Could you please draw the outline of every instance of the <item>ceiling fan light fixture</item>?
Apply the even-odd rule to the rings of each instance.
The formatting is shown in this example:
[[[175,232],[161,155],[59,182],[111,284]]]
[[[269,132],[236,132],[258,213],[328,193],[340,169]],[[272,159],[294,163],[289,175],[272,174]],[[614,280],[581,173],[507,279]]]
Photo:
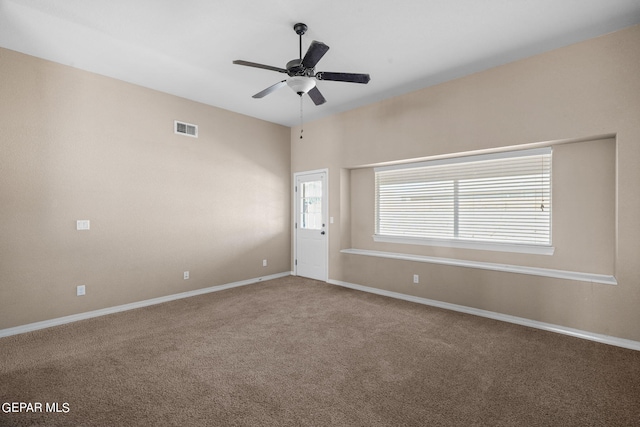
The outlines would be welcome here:
[[[287,85],[292,88],[293,91],[299,95],[302,95],[307,93],[316,86],[316,81],[309,77],[299,76],[295,76],[287,79]]]

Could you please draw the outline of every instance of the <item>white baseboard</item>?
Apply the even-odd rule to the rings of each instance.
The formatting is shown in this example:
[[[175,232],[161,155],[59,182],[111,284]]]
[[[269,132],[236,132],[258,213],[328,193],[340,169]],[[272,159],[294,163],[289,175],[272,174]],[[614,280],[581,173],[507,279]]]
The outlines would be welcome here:
[[[265,281],[288,276],[293,272],[284,272],[251,279],[185,292],[131,303],[63,317],[53,319],[0,330],[0,338],[65,324],[78,321],[101,316],[167,302],[179,299],[191,297],[208,293],[215,292]]]
[[[640,350],[640,342],[566,327],[537,321],[480,309],[428,299],[390,291],[334,280],[329,280],[328,283],[361,291],[422,304],[497,320],[562,334],[634,350]]]
[[[380,289],[334,280],[328,280],[328,283],[361,291],[436,307],[465,313],[535,328],[616,346],[640,351],[640,342],[580,330],[480,309],[428,299]],[[175,300],[233,288],[293,275],[293,272],[284,272],[276,274],[175,294],[97,310],[48,320],[0,330],[0,338],[38,330],[82,320],[167,302]]]

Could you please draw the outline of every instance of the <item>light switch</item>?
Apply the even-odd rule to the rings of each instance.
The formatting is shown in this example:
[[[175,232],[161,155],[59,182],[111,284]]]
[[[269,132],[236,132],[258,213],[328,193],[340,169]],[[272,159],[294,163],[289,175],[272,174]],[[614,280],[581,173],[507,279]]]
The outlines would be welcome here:
[[[88,220],[77,220],[77,230],[81,231],[82,230],[89,230],[90,228],[90,221]]]

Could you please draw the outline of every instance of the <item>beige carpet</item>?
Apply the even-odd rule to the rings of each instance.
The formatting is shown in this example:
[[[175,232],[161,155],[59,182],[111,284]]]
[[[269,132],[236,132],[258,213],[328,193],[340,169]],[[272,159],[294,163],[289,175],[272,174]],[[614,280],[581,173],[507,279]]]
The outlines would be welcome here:
[[[609,426],[640,425],[640,352],[364,293],[296,277],[289,277],[0,339],[0,403],[15,402],[43,403],[43,413],[0,413],[0,426],[79,426],[401,426]],[[46,412],[46,403],[59,403],[59,412]]]

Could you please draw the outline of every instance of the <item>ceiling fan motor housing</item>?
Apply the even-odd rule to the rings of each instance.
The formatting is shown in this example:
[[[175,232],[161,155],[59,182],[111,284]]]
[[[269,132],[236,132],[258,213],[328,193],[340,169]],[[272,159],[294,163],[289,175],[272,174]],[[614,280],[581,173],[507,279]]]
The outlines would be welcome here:
[[[286,67],[288,75],[294,77],[292,76],[301,75],[305,75],[307,70],[302,63],[302,59],[293,59],[287,63]]]

